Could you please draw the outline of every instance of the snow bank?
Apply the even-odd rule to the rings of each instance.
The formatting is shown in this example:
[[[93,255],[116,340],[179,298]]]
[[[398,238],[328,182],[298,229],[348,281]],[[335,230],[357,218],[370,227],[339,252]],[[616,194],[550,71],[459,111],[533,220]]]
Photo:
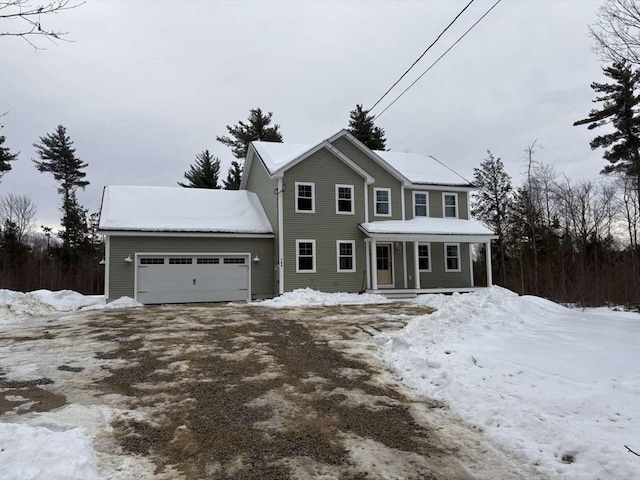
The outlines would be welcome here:
[[[321,292],[308,288],[304,288],[285,293],[279,297],[254,303],[257,305],[269,307],[291,307],[317,305],[322,306],[329,306],[351,304],[373,304],[388,303],[391,301],[382,295],[372,294],[334,293],[327,293]]]
[[[99,479],[91,440],[82,429],[77,428],[61,432],[53,431],[44,427],[34,427],[22,424],[0,423],[0,478],[16,480],[51,480],[55,479],[76,480],[95,480]]]
[[[625,446],[640,452],[640,315],[626,312],[595,312],[572,310],[541,298],[518,295],[502,288],[494,287],[469,294],[419,296],[414,302],[438,308],[434,314],[415,318],[402,330],[392,335],[382,349],[382,355],[401,375],[405,383],[425,394],[446,401],[453,410],[468,421],[483,428],[487,434],[505,446],[518,452],[548,478],[571,478],[590,479],[615,478],[619,480],[640,478],[640,459],[626,451]]]

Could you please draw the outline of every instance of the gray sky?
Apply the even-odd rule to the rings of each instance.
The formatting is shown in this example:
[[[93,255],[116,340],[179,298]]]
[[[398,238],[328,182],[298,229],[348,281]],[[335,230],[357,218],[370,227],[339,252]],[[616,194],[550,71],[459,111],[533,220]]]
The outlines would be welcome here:
[[[38,204],[38,224],[58,225],[60,200],[51,174],[38,173],[30,159],[37,158],[32,144],[60,124],[65,125],[81,159],[89,163],[86,177],[91,183],[78,197],[90,212],[98,210],[104,184],[175,186],[198,152],[208,149],[222,160],[223,178],[233,155],[214,138],[226,132],[225,126],[247,118],[250,107],[272,111],[286,143],[316,143],[347,126],[349,112],[358,102],[370,107],[468,2],[464,1],[313,1],[309,2],[125,1],[90,0],[81,7],[44,20],[42,25],[67,30],[73,43],[37,43],[47,49],[38,52],[18,38],[0,37],[0,113],[10,112],[1,119],[7,146],[21,154],[0,184],[0,196],[9,193],[25,194]],[[601,151],[591,152],[588,143],[595,133],[571,124],[589,113],[593,96],[590,83],[604,78],[586,32],[601,1],[582,0],[504,0],[481,23],[375,123],[385,129],[389,149],[434,155],[468,178],[485,157],[487,148],[502,159],[517,183],[524,172],[524,148],[535,140],[544,147],[535,157],[574,179],[595,178],[604,164]],[[378,113],[492,5],[494,1],[477,0],[399,86],[373,113]]]

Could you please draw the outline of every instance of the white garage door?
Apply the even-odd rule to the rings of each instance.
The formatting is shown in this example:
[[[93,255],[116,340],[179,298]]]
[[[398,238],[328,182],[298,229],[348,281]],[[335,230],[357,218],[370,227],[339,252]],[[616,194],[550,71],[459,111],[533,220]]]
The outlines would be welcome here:
[[[249,255],[175,255],[138,255],[137,260],[137,300],[143,304],[209,302],[249,300]]]

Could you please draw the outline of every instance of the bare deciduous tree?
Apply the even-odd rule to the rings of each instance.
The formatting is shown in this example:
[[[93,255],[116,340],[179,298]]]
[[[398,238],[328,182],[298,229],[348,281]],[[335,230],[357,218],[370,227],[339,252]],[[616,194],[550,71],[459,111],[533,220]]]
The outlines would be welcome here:
[[[589,33],[595,43],[593,48],[603,62],[622,62],[627,61],[640,67],[640,3],[636,0],[607,0],[599,9],[597,13],[597,21],[589,27]]]
[[[7,219],[17,226],[18,241],[22,244],[27,235],[31,234],[35,229],[34,219],[36,215],[37,207],[28,196],[10,194],[0,200],[0,220],[3,225]]]
[[[73,3],[69,0],[52,0],[47,3],[39,4],[34,4],[27,0],[5,0],[0,2],[0,36],[12,36],[19,37],[23,39],[36,49],[42,49],[29,39],[35,37],[43,37],[55,43],[58,40],[66,40],[63,38],[68,32],[54,29],[42,25],[42,17],[55,15],[67,10],[75,9],[86,2]]]

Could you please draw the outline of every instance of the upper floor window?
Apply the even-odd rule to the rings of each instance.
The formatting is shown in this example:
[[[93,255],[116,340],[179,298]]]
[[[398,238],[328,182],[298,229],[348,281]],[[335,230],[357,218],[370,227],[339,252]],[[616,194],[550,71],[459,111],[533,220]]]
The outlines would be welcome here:
[[[374,188],[375,208],[375,216],[391,216],[391,189],[387,188]]]
[[[336,193],[336,213],[341,214],[354,214],[354,189],[353,185],[335,185]]]
[[[316,269],[315,240],[296,240],[296,273],[315,273]]]
[[[418,255],[419,271],[426,271],[431,272],[430,255],[430,244],[426,243],[427,244],[418,244]]]
[[[461,272],[460,263],[460,245],[456,244],[444,243],[445,255],[445,272]]]
[[[458,193],[443,193],[443,217],[448,218],[458,218]]]
[[[429,216],[428,211],[428,192],[413,192],[414,213],[414,217],[418,217],[423,216],[425,217]]]
[[[315,184],[311,183],[295,182],[296,196],[296,200],[295,211],[303,213],[315,213]]]
[[[337,272],[355,272],[355,241],[338,240],[336,243],[337,245]]]

